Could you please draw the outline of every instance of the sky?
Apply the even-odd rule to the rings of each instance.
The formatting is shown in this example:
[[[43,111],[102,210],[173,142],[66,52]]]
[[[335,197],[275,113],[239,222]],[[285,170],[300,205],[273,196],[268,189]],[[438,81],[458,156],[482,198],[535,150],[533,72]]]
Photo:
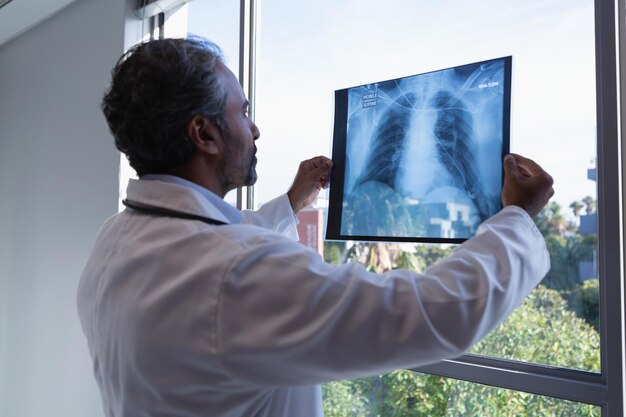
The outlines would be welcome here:
[[[264,0],[260,2],[257,85],[256,120],[262,134],[258,142],[258,182],[254,191],[260,204],[286,191],[292,182],[300,161],[321,154],[331,156],[334,90],[431,71],[503,56],[513,56],[511,127],[511,150],[536,160],[555,178],[554,197],[566,210],[570,203],[589,195],[596,197],[595,183],[587,179],[587,169],[593,167],[596,154],[595,68],[593,9],[593,0],[536,0],[520,1],[486,0],[468,2],[457,0],[440,0],[436,2],[424,0],[318,0],[314,2],[296,2],[288,0]],[[233,72],[238,73],[239,2],[226,2],[215,0],[193,0],[178,16],[178,20],[189,25],[179,30],[207,37],[220,45]]]

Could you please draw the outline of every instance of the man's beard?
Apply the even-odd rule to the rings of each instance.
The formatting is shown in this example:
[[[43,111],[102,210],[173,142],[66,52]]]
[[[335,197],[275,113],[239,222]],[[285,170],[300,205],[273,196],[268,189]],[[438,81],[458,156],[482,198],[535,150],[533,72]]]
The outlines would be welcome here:
[[[257,160],[256,155],[257,149],[255,144],[254,148],[254,152],[253,152],[251,161],[250,161],[248,173],[246,179],[246,186],[251,186],[255,184],[257,180],[257,175],[256,168]]]
[[[242,182],[238,184],[239,180],[232,173],[233,168],[237,166],[236,161],[237,155],[235,155],[232,134],[226,125],[222,129],[222,133],[224,140],[225,149],[220,168],[218,173],[219,177],[218,179],[224,193],[226,193],[231,190],[243,186],[250,186],[255,184],[257,180],[256,166],[257,160],[256,156],[257,149],[255,144],[254,151],[251,155],[250,159],[246,165],[247,169]]]

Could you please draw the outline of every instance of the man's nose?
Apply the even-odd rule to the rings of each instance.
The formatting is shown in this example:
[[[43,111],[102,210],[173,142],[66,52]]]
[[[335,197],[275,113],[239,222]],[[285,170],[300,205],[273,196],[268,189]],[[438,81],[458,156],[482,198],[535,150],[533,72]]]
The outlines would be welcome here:
[[[256,140],[260,137],[260,131],[257,125],[253,122],[252,123],[252,127],[253,139]]]

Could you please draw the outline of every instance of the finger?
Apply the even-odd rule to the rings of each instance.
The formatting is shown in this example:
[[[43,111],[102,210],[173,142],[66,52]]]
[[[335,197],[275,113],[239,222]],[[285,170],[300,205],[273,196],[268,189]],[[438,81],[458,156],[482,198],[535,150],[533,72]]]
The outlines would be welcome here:
[[[329,176],[330,178],[329,172],[327,172],[321,176],[320,177],[320,182],[323,189],[325,189],[329,187]]]
[[[516,158],[512,155],[514,154],[510,154],[505,156],[503,163],[504,172],[506,177],[510,177],[519,178],[522,174],[518,166]]]
[[[319,177],[320,184],[323,189],[327,189],[329,186],[331,169],[333,164],[331,160],[330,159],[326,159],[323,164],[320,168],[322,171]]]
[[[531,177],[531,175],[525,168],[521,167],[518,164],[518,168],[521,174],[525,177]]]
[[[315,177],[320,177],[325,174],[328,174],[328,172],[332,167],[333,163],[330,159],[323,157],[317,157],[315,162],[314,167],[311,171],[311,175]]]
[[[328,158],[324,156],[318,156],[316,157],[311,159],[311,160],[316,168],[324,165],[328,164],[329,160],[332,164],[332,161]]]
[[[522,170],[526,170],[528,177],[533,177],[540,181],[544,181],[547,185],[552,185],[554,181],[551,175],[544,170],[541,166],[532,160],[527,158],[522,157],[518,155],[515,155],[518,162],[518,167]]]
[[[519,169],[527,174],[526,176],[534,176],[539,175],[545,172],[537,163],[530,159],[517,154],[511,154],[515,159]]]

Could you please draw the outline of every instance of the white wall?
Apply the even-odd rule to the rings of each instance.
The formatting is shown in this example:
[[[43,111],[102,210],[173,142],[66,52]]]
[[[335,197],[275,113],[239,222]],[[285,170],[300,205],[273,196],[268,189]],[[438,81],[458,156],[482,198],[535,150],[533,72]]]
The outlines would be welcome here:
[[[79,0],[41,24],[0,47],[0,417],[96,417],[103,414],[84,338],[77,319],[75,297],[79,276],[100,224],[117,210],[119,157],[98,106],[110,77],[110,70],[128,42],[129,9],[132,0]]]
[[[19,1],[11,1],[3,7],[0,13],[0,44],[4,43],[9,40],[17,36],[40,23],[48,18],[59,10],[76,0],[48,0],[44,1],[38,0],[21,0]]]

